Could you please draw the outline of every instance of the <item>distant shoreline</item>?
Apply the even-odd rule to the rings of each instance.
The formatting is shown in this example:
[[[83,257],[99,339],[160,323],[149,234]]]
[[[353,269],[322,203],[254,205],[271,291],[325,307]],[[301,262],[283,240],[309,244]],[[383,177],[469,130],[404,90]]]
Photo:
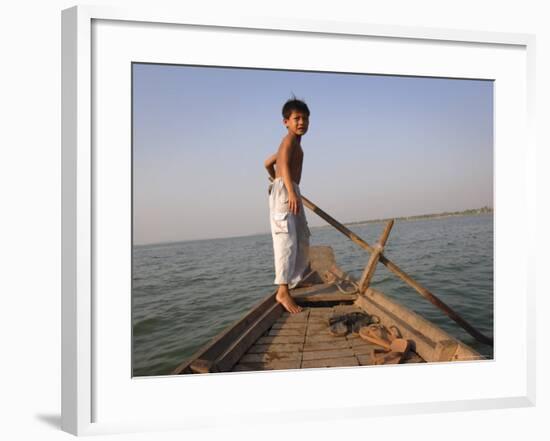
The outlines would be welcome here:
[[[484,215],[493,213],[493,209],[486,206],[478,209],[470,209],[461,211],[437,213],[408,216],[385,218],[348,222],[342,223],[346,226],[385,222],[392,219],[399,221],[409,221],[427,219],[442,219],[450,217]],[[248,237],[268,234],[272,234],[269,231],[264,233],[256,233],[238,236],[232,236],[212,238],[208,238],[192,239],[140,244],[133,244],[134,247],[141,247],[161,245],[166,245],[178,243],[189,242],[224,239],[229,239],[243,237]],[[327,228],[332,226],[327,224],[328,225],[314,226],[310,226],[310,229]]]
[[[392,219],[396,220],[405,221],[428,219],[439,219],[451,217],[480,215],[489,214],[493,214],[493,209],[489,207],[485,206],[477,209],[469,209],[461,211],[425,214],[410,216],[395,217],[375,219],[359,221],[349,222],[343,224],[346,225],[356,225],[370,223],[376,223],[388,221]]]

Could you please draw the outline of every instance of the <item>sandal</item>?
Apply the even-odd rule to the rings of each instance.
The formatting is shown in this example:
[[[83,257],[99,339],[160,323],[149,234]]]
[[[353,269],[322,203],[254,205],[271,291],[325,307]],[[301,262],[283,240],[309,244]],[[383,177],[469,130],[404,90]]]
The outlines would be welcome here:
[[[352,335],[357,336],[358,336],[361,329],[367,327],[371,324],[371,319],[368,315],[359,313],[361,314],[357,316],[356,317],[356,318],[351,325],[351,331]]]
[[[348,333],[349,329],[347,324],[343,321],[337,321],[335,322],[329,326],[329,333],[334,336],[344,336]]]

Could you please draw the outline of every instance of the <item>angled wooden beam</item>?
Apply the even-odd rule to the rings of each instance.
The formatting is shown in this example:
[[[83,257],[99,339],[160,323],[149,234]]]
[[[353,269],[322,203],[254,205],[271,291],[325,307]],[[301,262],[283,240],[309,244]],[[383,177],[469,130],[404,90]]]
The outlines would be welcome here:
[[[355,243],[370,252],[374,251],[373,247],[363,240],[357,235],[321,209],[308,199],[302,195],[302,200],[304,205],[339,231],[345,235]]]
[[[371,255],[359,282],[359,290],[362,295],[369,286],[382,252],[384,248],[391,230],[394,223],[393,219],[386,223],[386,225]]]

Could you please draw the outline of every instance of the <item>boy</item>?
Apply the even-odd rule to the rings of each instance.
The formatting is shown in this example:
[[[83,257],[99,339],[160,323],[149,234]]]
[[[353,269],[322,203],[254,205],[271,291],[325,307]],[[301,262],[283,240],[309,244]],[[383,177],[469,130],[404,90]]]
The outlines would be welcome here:
[[[289,289],[295,288],[303,278],[309,266],[309,240],[310,232],[308,227],[299,187],[301,176],[303,160],[303,151],[301,145],[301,138],[308,131],[310,111],[304,102],[293,98],[285,103],[282,110],[283,122],[287,129],[288,133],[283,139],[277,152],[266,160],[264,164],[273,181],[269,188],[270,221],[273,241],[275,271],[276,275],[274,284],[280,285],[275,298],[289,313],[299,313],[302,307],[298,306],[290,295]]]

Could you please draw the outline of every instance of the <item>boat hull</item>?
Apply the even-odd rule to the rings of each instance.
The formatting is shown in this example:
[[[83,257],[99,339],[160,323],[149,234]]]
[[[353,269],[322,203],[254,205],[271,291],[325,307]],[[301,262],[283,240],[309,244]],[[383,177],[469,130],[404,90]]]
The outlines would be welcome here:
[[[175,369],[172,374],[189,374],[239,371],[331,367],[364,366],[377,364],[376,354],[384,348],[363,339],[358,335],[351,334],[336,336],[330,331],[329,318],[335,315],[358,312],[376,317],[384,327],[396,329],[410,344],[410,349],[400,362],[405,363],[481,360],[482,356],[471,348],[448,334],[434,324],[371,287],[363,294],[357,295],[356,282],[336,265],[331,247],[312,247],[310,253],[312,271],[308,281],[313,282],[312,286],[291,290],[291,295],[303,309],[301,313],[289,314],[276,301],[274,292],[256,304],[250,311]]]

